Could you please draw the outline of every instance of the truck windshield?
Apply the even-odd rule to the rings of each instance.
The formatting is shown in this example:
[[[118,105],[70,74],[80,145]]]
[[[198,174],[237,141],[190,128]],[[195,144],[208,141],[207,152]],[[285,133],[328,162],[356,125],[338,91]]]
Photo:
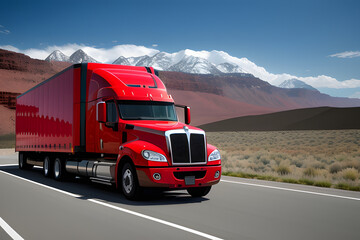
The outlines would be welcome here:
[[[175,109],[173,103],[163,102],[157,102],[135,101],[119,101],[118,103],[120,115],[121,118],[125,120],[149,120],[172,121],[177,121],[177,117]]]

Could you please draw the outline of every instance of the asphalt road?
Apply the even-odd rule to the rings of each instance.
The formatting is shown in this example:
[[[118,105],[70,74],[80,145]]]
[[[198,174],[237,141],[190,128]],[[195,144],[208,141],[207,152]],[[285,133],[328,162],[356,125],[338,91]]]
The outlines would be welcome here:
[[[23,239],[31,240],[52,239],[169,239],[286,239],[360,239],[360,193],[339,190],[227,177],[222,177],[222,181],[213,187],[209,195],[203,198],[191,198],[185,191],[167,192],[162,195],[149,192],[144,201],[130,202],[112,188],[97,184],[93,184],[81,179],[60,183],[42,176],[40,167],[29,171],[22,171],[17,168],[17,154],[0,155],[0,240]]]

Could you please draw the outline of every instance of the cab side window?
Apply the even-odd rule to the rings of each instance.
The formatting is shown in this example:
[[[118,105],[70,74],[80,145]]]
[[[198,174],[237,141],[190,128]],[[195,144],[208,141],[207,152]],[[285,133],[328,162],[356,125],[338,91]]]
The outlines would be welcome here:
[[[115,102],[111,101],[110,101],[106,103],[107,105],[107,117],[106,121],[109,122],[118,122],[117,115],[116,105]]]

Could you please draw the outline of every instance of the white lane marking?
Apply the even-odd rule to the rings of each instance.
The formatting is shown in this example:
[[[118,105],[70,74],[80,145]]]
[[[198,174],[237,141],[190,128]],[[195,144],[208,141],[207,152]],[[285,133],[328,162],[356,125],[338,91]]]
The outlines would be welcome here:
[[[0,217],[0,225],[12,239],[17,240],[25,240],[12,228]]]
[[[4,167],[13,166],[18,166],[18,164],[1,164],[0,167]]]
[[[1,164],[0,167],[7,167],[14,166],[18,166],[18,164]],[[43,169],[43,167],[38,166],[34,166],[34,168],[41,169]]]
[[[280,187],[270,186],[265,185],[248,183],[233,181],[225,180],[221,180],[221,182],[231,183],[245,185],[260,187],[273,189],[289,191],[303,193],[311,194],[316,195],[331,197],[352,200],[360,201],[360,198],[350,197],[345,196],[337,195],[322,193],[308,191],[300,190],[293,189]]]
[[[208,239],[215,240],[224,240],[222,239],[205,233],[189,228],[173,223],[153,217],[136,212],[127,209],[114,206],[110,204],[104,203],[100,201],[93,199],[88,199],[88,201],[111,208],[130,214],[159,223],[165,225],[185,231]],[[39,183],[14,175],[0,170],[3,173],[17,178],[46,188],[57,191],[64,194],[78,198],[82,196],[75,194],[61,190],[52,187]]]
[[[217,240],[222,240],[222,239],[205,233],[189,228],[173,223],[143,214],[133,211],[102,202],[94,199],[87,199],[90,201],[94,203],[102,205],[113,209],[127,213],[133,215],[146,219],[165,225],[182,230],[208,239]]]
[[[82,196],[75,194],[65,191],[52,187],[46,185],[30,180],[29,180],[25,178],[20,177],[16,175],[11,174],[7,172],[0,170],[0,172],[16,178],[32,183],[49,189],[65,194],[73,197],[78,198]]]

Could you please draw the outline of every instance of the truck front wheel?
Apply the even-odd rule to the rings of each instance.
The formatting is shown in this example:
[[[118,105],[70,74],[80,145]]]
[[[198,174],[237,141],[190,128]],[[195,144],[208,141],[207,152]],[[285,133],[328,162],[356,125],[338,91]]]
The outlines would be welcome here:
[[[61,158],[56,158],[54,162],[53,171],[53,175],[55,180],[60,181],[64,180],[66,172],[65,171],[65,167],[64,163],[59,159]]]
[[[131,164],[126,162],[122,168],[121,181],[121,185],[122,191],[125,197],[130,200],[137,200],[140,198],[141,194],[141,188],[140,188],[135,170]]]
[[[202,197],[206,195],[210,192],[211,188],[211,186],[207,186],[209,187],[200,187],[188,188],[187,190],[189,194],[193,197]]]

